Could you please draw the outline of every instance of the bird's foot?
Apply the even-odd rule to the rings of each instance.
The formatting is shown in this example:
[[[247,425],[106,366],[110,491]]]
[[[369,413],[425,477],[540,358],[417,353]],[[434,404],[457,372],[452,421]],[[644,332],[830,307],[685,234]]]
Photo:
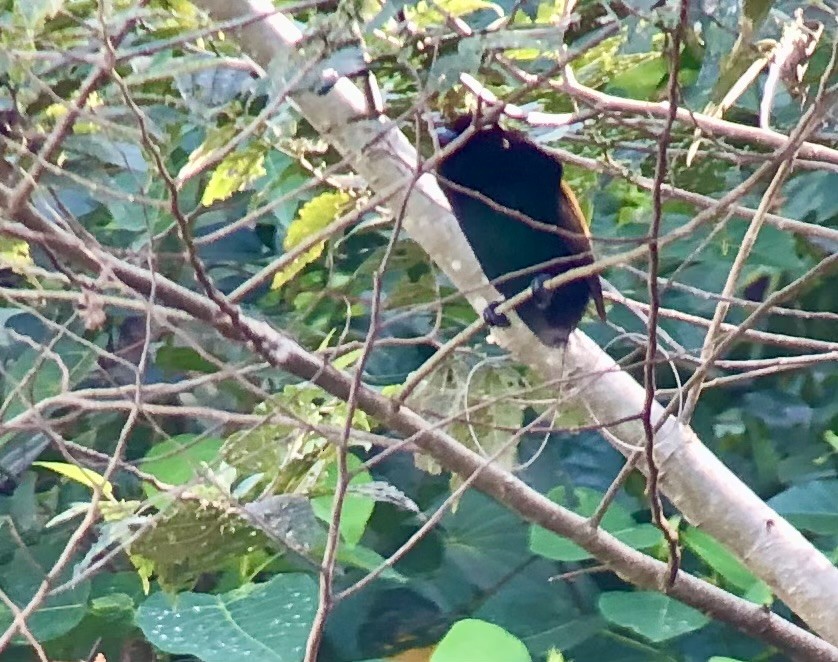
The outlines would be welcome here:
[[[550,307],[554,297],[554,291],[545,288],[545,283],[551,279],[550,275],[542,273],[535,276],[530,285],[532,292],[532,300],[538,309],[544,310]]]
[[[506,328],[511,325],[509,318],[505,314],[497,312],[496,307],[502,303],[501,301],[488,303],[482,314],[483,319],[487,325],[497,327]]]

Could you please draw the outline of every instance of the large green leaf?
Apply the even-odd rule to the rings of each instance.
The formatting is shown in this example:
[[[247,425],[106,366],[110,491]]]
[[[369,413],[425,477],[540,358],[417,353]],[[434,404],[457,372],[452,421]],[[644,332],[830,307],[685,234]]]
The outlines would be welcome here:
[[[830,480],[813,481],[803,485],[796,485],[770,499],[767,503],[796,526],[813,532],[828,535],[838,534],[838,511],[835,506],[838,502],[838,480]]]
[[[628,511],[618,503],[612,503],[602,520],[601,527],[626,544],[636,549],[646,549],[659,543],[661,539],[660,531],[654,525],[635,522]],[[530,527],[530,549],[535,553],[555,560],[568,562],[585,560],[591,558],[591,554],[575,543],[566,538],[557,535],[537,525]],[[600,493],[587,488],[580,488],[570,493],[562,486],[550,491],[548,496],[557,503],[571,509],[578,514],[588,517],[594,513],[602,497]]]
[[[0,587],[11,602],[21,610],[26,606],[45,580],[44,568],[51,569],[63,550],[63,545],[56,541],[16,550],[10,562],[0,567]],[[26,620],[26,627],[38,641],[47,641],[67,633],[82,620],[88,608],[87,602],[91,586],[87,579],[75,584],[71,589],[47,596]],[[12,623],[14,616],[4,603],[0,603],[0,630],[5,631]],[[53,585],[59,585],[72,579],[73,562],[65,565],[63,571],[52,580]],[[25,642],[19,634],[15,641]]]
[[[368,496],[352,493],[351,486],[358,486],[370,483],[372,479],[368,471],[359,471],[363,463],[355,455],[349,454],[347,458],[348,471],[354,474],[350,482],[350,491],[346,494],[341,512],[340,531],[343,539],[351,545],[355,545],[360,541],[375,505],[374,499]],[[327,495],[315,497],[311,501],[314,513],[319,518],[325,522],[331,522],[333,493],[337,483],[337,463],[332,463],[326,468],[322,483],[322,487],[329,491]]]
[[[632,630],[654,642],[662,642],[701,628],[710,620],[700,612],[657,592],[619,591],[603,593],[599,600],[599,607],[603,616],[613,624]]]
[[[200,474],[202,463],[213,463],[218,459],[223,440],[213,437],[204,437],[188,434],[173,437],[157,444],[148,452],[142,465],[143,470],[153,475],[163,482],[174,485],[184,485]],[[149,495],[156,493],[156,488],[149,484],[144,484],[144,488]]]
[[[156,593],[143,603],[137,612],[137,623],[149,641],[161,650],[173,654],[191,654],[206,662],[229,662],[233,660],[253,659],[262,662],[297,662],[302,659],[304,647],[317,605],[317,588],[313,578],[302,574],[282,574],[263,584],[247,584],[226,594],[215,595],[187,592],[172,596]]]
[[[767,585],[756,577],[730,552],[716,540],[702,531],[693,527],[688,527],[680,535],[681,542],[690,549],[724,578],[726,581],[745,592],[751,592],[755,591],[764,595],[770,596],[770,590]]]
[[[455,623],[437,647],[431,658],[431,662],[532,662],[528,650],[521,641],[497,625],[474,619],[466,619]]]

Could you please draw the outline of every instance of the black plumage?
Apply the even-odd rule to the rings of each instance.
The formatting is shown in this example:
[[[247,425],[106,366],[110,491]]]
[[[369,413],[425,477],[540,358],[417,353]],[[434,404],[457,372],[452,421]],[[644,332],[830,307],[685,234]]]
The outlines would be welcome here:
[[[478,129],[461,147],[440,162],[437,169],[438,180],[469,243],[487,277],[507,299],[531,286],[534,297],[519,306],[516,312],[524,323],[548,346],[562,346],[580,321],[592,297],[600,317],[606,318],[598,275],[573,281],[555,290],[547,291],[542,287],[545,281],[573,268],[593,263],[593,258],[587,225],[574,194],[562,179],[562,163],[555,155],[534,143],[522,133],[506,130],[493,122]],[[448,127],[439,131],[440,144],[449,145],[474,122],[470,115],[461,117]],[[508,325],[508,320],[495,311],[496,301],[484,310],[484,317],[489,324]]]

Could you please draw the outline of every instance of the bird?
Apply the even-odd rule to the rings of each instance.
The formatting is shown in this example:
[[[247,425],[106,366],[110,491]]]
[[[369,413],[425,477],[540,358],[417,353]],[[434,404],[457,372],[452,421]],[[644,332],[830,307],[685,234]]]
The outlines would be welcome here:
[[[548,347],[563,347],[582,318],[591,298],[601,319],[606,316],[598,274],[574,280],[553,290],[547,290],[543,285],[551,278],[594,261],[588,225],[574,193],[563,179],[563,164],[557,155],[534,142],[525,133],[505,129],[495,120],[482,124],[473,114],[464,114],[436,131],[441,147],[448,146],[474,124],[475,130],[460,146],[439,161],[436,170],[437,179],[465,236],[486,276],[506,299],[532,287],[532,298],[517,307],[516,312],[523,323]],[[495,310],[501,301],[489,303],[482,315],[488,325],[502,327],[510,326],[509,318]]]

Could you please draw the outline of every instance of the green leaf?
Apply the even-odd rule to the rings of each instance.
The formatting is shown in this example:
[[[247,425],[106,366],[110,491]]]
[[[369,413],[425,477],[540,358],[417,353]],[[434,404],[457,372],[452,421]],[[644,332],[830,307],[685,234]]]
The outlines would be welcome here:
[[[137,613],[137,624],[150,642],[162,651],[173,654],[191,654],[206,662],[226,662],[249,659],[265,662],[300,662],[317,604],[317,586],[309,576],[302,574],[281,574],[263,584],[248,584],[227,593],[214,595],[184,592],[173,598],[157,592],[143,603]]]
[[[374,551],[360,545],[348,545],[344,544],[339,547],[337,554],[337,559],[339,564],[371,571],[377,568],[384,563],[385,558]],[[391,568],[387,568],[379,575],[383,578],[392,580],[398,582],[404,582],[408,580],[400,573]]]
[[[218,372],[218,366],[207,360],[192,348],[184,347],[163,346],[158,349],[156,354],[157,364],[162,368],[173,372],[184,371],[199,372],[207,374]]]
[[[184,485],[194,478],[202,463],[209,463],[215,461],[219,456],[219,452],[224,442],[220,439],[212,437],[202,437],[190,434],[176,436],[155,445],[146,455],[142,467],[143,471],[150,473],[163,482],[172,485]],[[144,484],[144,489],[148,495],[156,494],[157,490],[151,485]]]
[[[112,622],[123,621],[121,622],[133,621],[134,611],[134,602],[131,596],[124,593],[117,593],[92,599],[90,605],[90,610],[92,614]]]
[[[583,612],[578,604],[578,589],[581,583],[550,580],[556,573],[554,564],[542,561],[533,564],[527,572],[519,573],[505,581],[477,611],[472,612],[470,616],[491,622],[502,623],[507,630],[520,637],[535,657],[552,648],[569,650],[602,634],[609,626],[599,614]],[[521,605],[539,604],[538,610],[521,609]]]
[[[838,196],[834,195],[835,188],[838,184],[838,174],[831,172],[824,172],[813,171],[799,173],[784,186],[784,197],[781,213],[792,218],[806,219],[810,222],[823,222],[838,214]]]
[[[349,493],[345,497],[341,513],[340,530],[343,540],[351,545],[355,545],[360,541],[376,502],[372,497]],[[331,520],[333,494],[337,484],[337,465],[333,462],[325,470],[324,488],[329,490],[330,494],[313,498],[312,505],[315,514],[318,518],[327,523]],[[354,486],[368,484],[373,480],[368,471],[361,471],[351,478],[350,485]],[[355,456],[350,454],[347,458],[348,470],[353,474],[360,469],[363,463]]]
[[[439,644],[431,657],[431,662],[531,662],[532,659],[526,647],[520,640],[497,625],[476,619],[466,619],[455,623]]]
[[[795,526],[806,530],[825,535],[833,535],[838,534],[838,512],[834,506],[838,501],[838,480],[829,480],[813,481],[803,485],[796,485],[770,499],[768,504]]]
[[[526,524],[489,498],[479,493],[469,491],[463,497],[455,511],[448,514],[443,521],[446,552],[466,576],[464,578],[479,583],[499,582],[506,577],[510,567],[526,553]]]
[[[28,409],[36,402],[57,395],[62,392],[62,373],[55,361],[33,349],[27,349],[7,368],[4,380],[7,391],[4,395],[4,419],[8,420]],[[33,366],[37,366],[37,370],[31,375]]]
[[[629,629],[654,642],[662,642],[701,628],[709,622],[708,618],[698,611],[657,592],[618,591],[604,593],[600,596],[598,604],[601,614],[613,624]]]
[[[766,606],[770,606],[774,601],[775,597],[770,587],[765,582],[757,581],[743,593],[742,597],[747,600],[754,603]]]
[[[773,273],[781,271],[788,271],[795,272],[807,268],[806,263],[800,256],[795,248],[796,240],[794,236],[777,228],[767,225],[761,229],[751,253],[752,266],[746,273],[746,277],[752,272],[763,273]]]
[[[758,583],[762,583],[732,554],[720,543],[709,535],[693,527],[689,527],[681,533],[680,538],[684,545],[690,549],[706,563],[722,576],[725,580],[743,591],[751,590]]]
[[[665,59],[654,53],[648,61],[644,61],[629,69],[611,78],[607,87],[608,91],[622,91],[624,95],[637,99],[645,99],[654,94],[667,74],[667,63]]]
[[[12,603],[22,610],[27,605],[45,580],[45,569],[52,568],[63,550],[63,544],[45,543],[23,549],[17,549],[9,563],[0,567],[0,588]],[[68,632],[81,622],[87,611],[90,582],[84,579],[68,590],[46,597],[35,612],[28,617],[26,623],[28,629],[38,641],[49,641]],[[5,603],[0,603],[0,631],[6,631],[13,621],[13,615]],[[74,558],[58,576],[51,579],[52,585],[60,585],[71,580],[74,562]],[[12,640],[18,643],[26,643],[19,635]]]
[[[4,400],[3,419],[8,420],[28,409],[35,403],[63,392],[84,380],[96,366],[100,353],[96,346],[79,343],[67,336],[50,345],[49,351],[44,351],[44,347],[28,347],[18,354],[9,352],[3,334],[0,332],[0,356],[4,361],[4,370],[0,384],[0,399]],[[100,341],[100,346],[105,343]]]
[[[661,539],[660,531],[651,524],[637,524],[627,510],[617,503],[612,503],[602,521],[602,528],[626,544],[636,549],[646,549],[657,545]],[[550,559],[567,562],[574,562],[592,558],[591,554],[575,543],[533,524],[530,528],[530,549],[535,553]],[[602,493],[586,488],[579,488],[572,492],[573,500],[563,487],[558,487],[548,492],[548,497],[555,502],[568,508],[580,515],[588,517],[594,513],[602,497]]]

